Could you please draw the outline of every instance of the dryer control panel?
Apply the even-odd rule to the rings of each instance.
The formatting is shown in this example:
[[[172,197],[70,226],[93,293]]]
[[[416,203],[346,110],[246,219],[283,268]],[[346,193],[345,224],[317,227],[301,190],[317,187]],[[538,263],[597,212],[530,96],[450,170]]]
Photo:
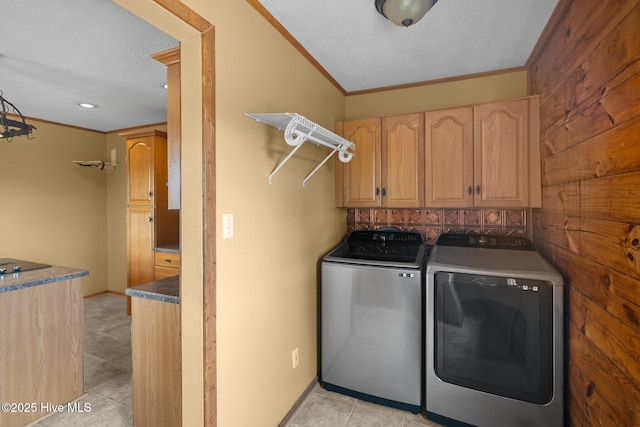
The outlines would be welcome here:
[[[441,246],[448,246],[467,247],[480,248],[501,249],[518,250],[535,251],[535,247],[529,239],[519,236],[506,236],[478,234],[453,234],[444,234],[438,237],[436,245]]]

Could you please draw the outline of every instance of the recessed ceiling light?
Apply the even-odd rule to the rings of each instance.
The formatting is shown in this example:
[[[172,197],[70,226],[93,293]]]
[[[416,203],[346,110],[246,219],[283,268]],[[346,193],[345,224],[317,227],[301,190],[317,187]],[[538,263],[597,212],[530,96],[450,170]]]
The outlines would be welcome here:
[[[168,83],[163,83],[162,86],[165,90],[166,89],[168,88]]]
[[[80,103],[79,105],[84,108],[91,109],[96,108],[97,106],[93,104],[87,103]]]

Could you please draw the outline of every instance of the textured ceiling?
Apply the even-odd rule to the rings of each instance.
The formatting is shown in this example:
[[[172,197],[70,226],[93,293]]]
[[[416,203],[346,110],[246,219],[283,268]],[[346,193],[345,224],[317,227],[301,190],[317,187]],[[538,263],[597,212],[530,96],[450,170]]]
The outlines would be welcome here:
[[[524,65],[557,4],[557,0],[493,0],[489,1],[439,0],[420,22],[408,28],[396,26],[377,12],[372,0],[258,0],[268,11],[322,66],[346,92],[351,92],[519,67]]]
[[[178,45],[177,41],[138,18],[110,0],[0,0],[0,7],[3,17],[0,32],[0,90],[5,98],[16,106],[25,116],[102,131],[108,131],[166,121],[166,90],[161,86],[166,80],[166,67],[153,59],[149,55]],[[82,102],[97,104],[97,109],[89,110],[77,105]]]
[[[102,131],[109,131],[166,121],[165,66],[152,59],[149,55],[178,45],[177,41],[138,18],[110,0],[0,0],[0,9],[4,18],[0,27],[0,92],[26,116]],[[494,0],[490,1],[440,0],[421,21],[409,28],[397,27],[377,13],[372,0],[249,0],[262,4],[347,93],[523,66],[553,11],[558,0]],[[78,106],[82,101],[95,104],[99,107],[89,111]]]

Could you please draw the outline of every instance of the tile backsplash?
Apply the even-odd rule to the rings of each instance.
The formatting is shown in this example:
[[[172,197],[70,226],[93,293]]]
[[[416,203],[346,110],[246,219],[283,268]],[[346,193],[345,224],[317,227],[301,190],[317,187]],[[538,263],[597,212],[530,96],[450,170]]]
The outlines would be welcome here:
[[[353,208],[347,210],[347,232],[364,229],[371,230],[383,227],[395,227],[403,231],[412,231],[419,232],[427,242],[434,242],[440,234],[452,232],[463,233],[511,235],[527,236],[527,209],[417,209]]]

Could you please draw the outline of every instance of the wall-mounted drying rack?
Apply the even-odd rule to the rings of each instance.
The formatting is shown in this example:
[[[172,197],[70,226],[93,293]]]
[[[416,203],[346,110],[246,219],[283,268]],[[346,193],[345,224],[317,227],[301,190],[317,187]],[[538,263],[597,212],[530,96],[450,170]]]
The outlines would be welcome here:
[[[296,113],[267,113],[263,114],[245,113],[245,116],[255,119],[256,121],[268,124],[284,132],[284,139],[287,144],[295,147],[276,167],[269,176],[269,183],[272,183],[272,178],[278,171],[293,155],[302,145],[306,141],[308,140],[317,145],[322,145],[333,150],[315,169],[308,174],[302,182],[303,189],[310,177],[314,175],[317,170],[325,164],[334,153],[338,152],[339,160],[344,163],[348,162],[352,159],[354,152],[348,150],[355,150],[355,144],[349,141]]]
[[[103,171],[107,167],[115,170],[117,165],[116,163],[117,157],[116,149],[112,147],[110,154],[111,162],[107,162],[100,160],[75,160],[72,162],[80,166],[87,167],[95,167]]]
[[[111,169],[116,169],[117,164],[113,163],[110,163],[99,160],[83,161],[85,160],[75,160],[72,162],[80,166],[89,167],[94,167],[98,168],[102,170],[106,167],[113,168]]]

